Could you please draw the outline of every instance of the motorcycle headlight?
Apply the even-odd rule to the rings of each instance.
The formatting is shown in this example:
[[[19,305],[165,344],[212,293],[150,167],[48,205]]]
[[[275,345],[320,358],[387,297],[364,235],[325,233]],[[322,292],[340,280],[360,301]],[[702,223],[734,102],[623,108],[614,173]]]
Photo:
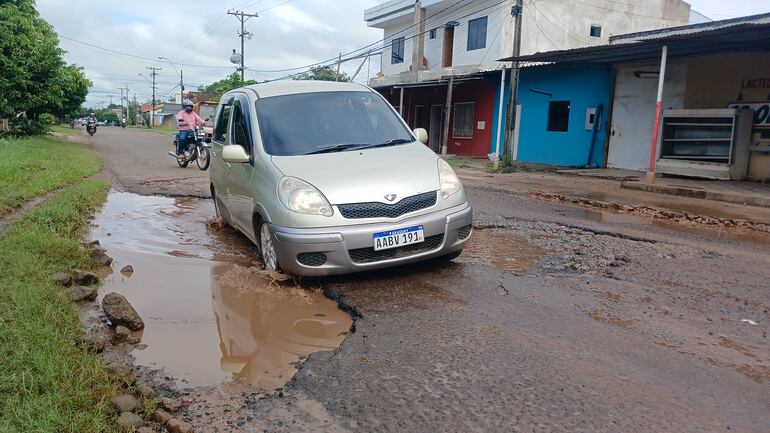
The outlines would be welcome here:
[[[462,190],[462,183],[450,165],[444,159],[438,159],[438,170],[440,186],[440,196],[445,199]]]
[[[278,189],[278,193],[280,201],[290,210],[299,213],[313,215],[332,216],[333,212],[332,208],[325,196],[316,188],[308,183],[300,179],[292,177],[285,177],[279,182]]]

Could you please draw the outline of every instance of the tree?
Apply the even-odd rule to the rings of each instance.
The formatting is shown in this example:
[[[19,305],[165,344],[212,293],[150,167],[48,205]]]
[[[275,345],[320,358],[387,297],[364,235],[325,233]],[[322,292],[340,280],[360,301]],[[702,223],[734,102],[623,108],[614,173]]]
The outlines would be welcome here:
[[[36,12],[34,0],[0,0],[0,68],[0,118],[13,117],[19,113],[25,113],[28,119],[37,119],[40,114],[48,112],[60,116],[76,110],[84,100],[90,83],[85,77],[81,69],[73,65],[66,66],[62,58],[64,51],[58,47],[59,41],[52,27]]]
[[[307,80],[330,81],[341,81],[345,82],[350,81],[350,77],[346,73],[342,72],[337,77],[336,69],[334,69],[330,66],[318,66],[314,67],[311,67],[310,71],[297,75],[293,76],[293,80]]]
[[[217,100],[225,93],[236,88],[248,85],[256,84],[257,82],[253,80],[249,80],[241,81],[239,73],[235,72],[223,79],[215,82],[207,86],[205,86],[204,91],[213,95],[214,95],[214,100]]]

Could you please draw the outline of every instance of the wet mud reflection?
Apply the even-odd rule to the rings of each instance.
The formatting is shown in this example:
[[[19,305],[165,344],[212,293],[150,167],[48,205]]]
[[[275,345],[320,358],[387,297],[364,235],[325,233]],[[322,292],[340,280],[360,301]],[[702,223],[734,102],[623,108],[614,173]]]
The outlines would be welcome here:
[[[90,237],[99,240],[113,258],[112,273],[106,276],[100,295],[114,291],[123,294],[145,320],[146,326],[142,336],[142,349],[133,352],[138,364],[164,369],[172,376],[194,386],[214,385],[233,380],[245,382],[266,390],[282,386],[294,375],[296,362],[315,351],[335,349],[343,341],[351,325],[351,318],[320,292],[296,286],[292,281],[277,282],[261,271],[252,247],[242,236],[211,223],[215,210],[210,202],[197,199],[156,197],[114,192],[96,218]],[[130,264],[134,271],[128,274],[119,271]]]
[[[547,254],[547,250],[533,243],[509,230],[501,229],[476,229],[458,261],[470,263],[486,264],[502,270],[520,274],[525,273],[537,264],[538,260]]]

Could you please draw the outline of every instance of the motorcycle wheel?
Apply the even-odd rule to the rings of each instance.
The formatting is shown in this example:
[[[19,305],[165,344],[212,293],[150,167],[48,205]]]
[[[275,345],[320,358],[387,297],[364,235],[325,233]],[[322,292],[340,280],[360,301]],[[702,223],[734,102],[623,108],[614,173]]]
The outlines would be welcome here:
[[[181,160],[178,158],[176,158],[176,160],[178,164],[181,168],[185,168],[188,166],[189,162],[189,160],[185,159]]]
[[[210,161],[210,156],[209,149],[205,146],[198,146],[198,154],[196,160],[198,166],[201,171],[205,171],[209,167]]]

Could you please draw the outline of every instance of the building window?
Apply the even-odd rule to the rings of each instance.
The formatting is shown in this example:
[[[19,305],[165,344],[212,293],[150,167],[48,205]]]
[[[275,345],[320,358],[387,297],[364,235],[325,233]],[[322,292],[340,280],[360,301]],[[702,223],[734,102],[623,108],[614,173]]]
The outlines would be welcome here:
[[[567,132],[568,128],[570,107],[570,101],[550,101],[549,105],[548,120],[548,131],[557,132]]]
[[[468,32],[467,51],[485,48],[486,46],[487,24],[487,17],[483,17],[475,19],[469,21]]]
[[[597,25],[591,25],[590,30],[590,36],[598,38],[601,37],[602,27]]]
[[[475,103],[471,102],[469,103],[458,103],[454,105],[455,110],[454,114],[453,131],[453,138],[473,138],[473,132],[475,108]]]
[[[400,37],[392,40],[392,49],[391,64],[396,64],[403,63],[404,59],[405,37]]]
[[[435,29],[431,29],[429,32],[429,39],[431,39],[431,40],[436,38],[437,30]]]

